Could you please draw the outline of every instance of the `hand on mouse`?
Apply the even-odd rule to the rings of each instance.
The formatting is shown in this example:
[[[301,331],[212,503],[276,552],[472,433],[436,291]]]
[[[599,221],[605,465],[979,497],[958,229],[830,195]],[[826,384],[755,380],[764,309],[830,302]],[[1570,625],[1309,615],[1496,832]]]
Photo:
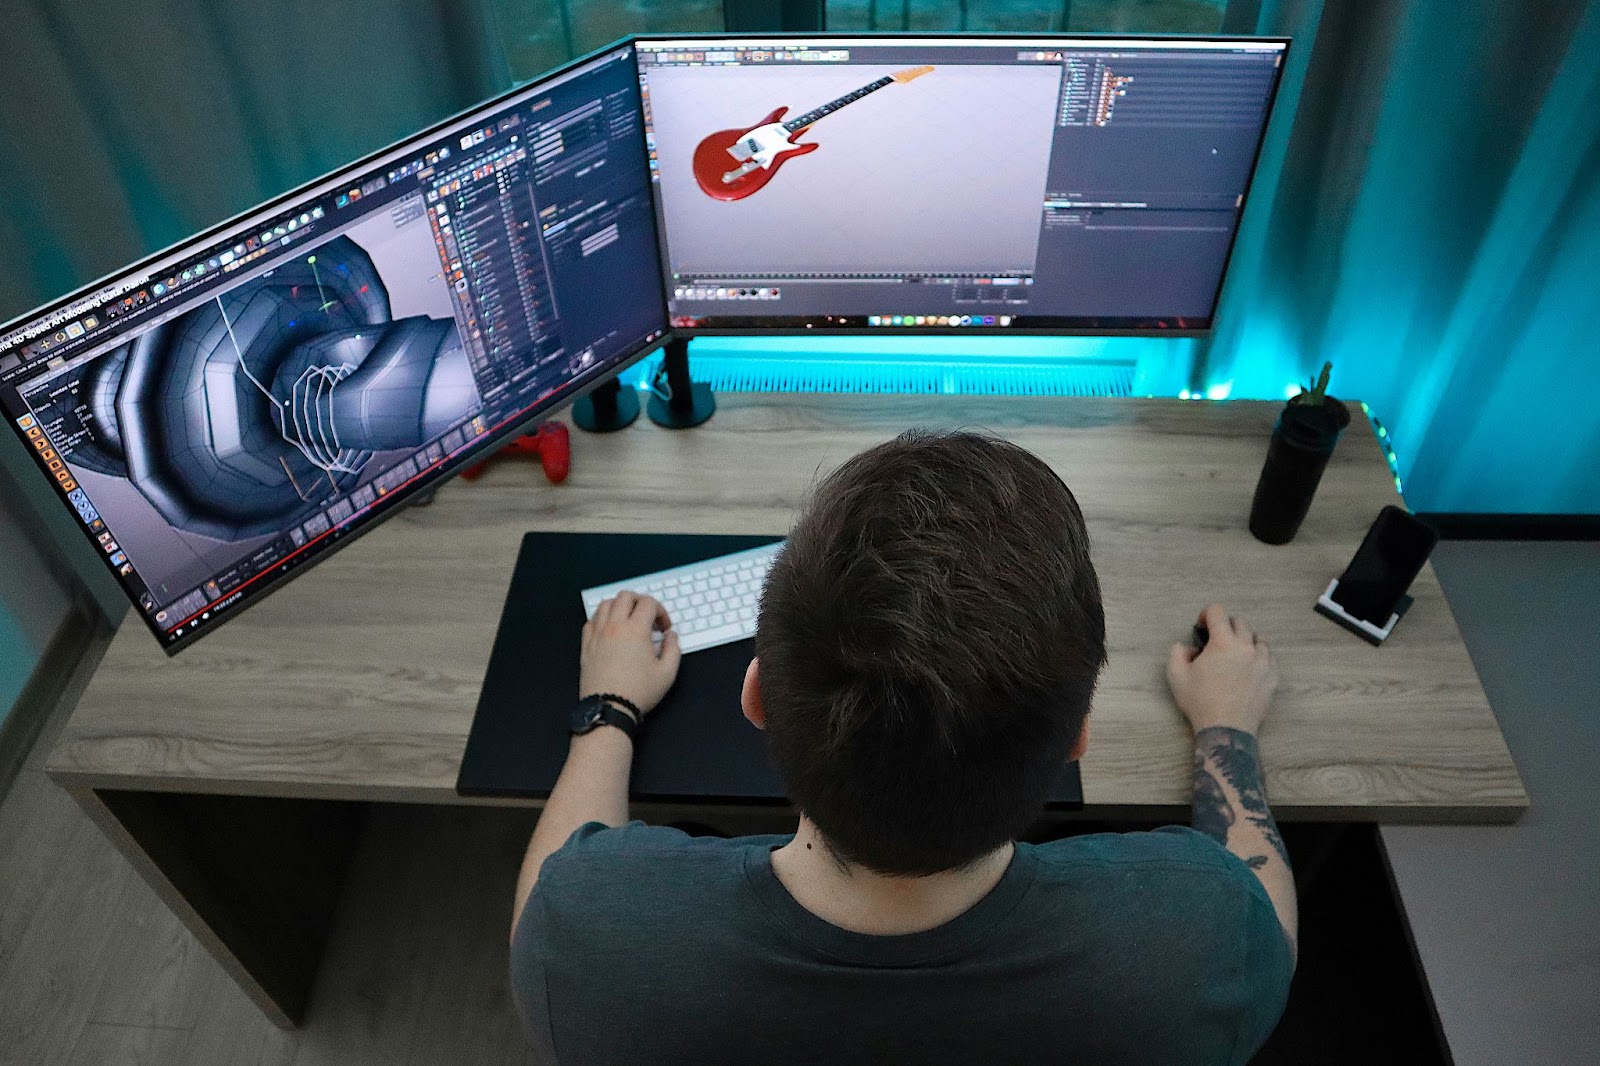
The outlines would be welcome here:
[[[679,638],[664,607],[653,598],[625,591],[601,603],[583,629],[580,661],[579,698],[602,693],[618,695],[633,702],[646,715],[662,700],[676,678],[681,658]],[[652,639],[654,630],[665,634],[658,649]]]
[[[1209,632],[1203,651],[1189,641],[1173,644],[1166,672],[1174,700],[1196,734],[1206,728],[1223,726],[1254,734],[1263,722],[1279,678],[1278,669],[1267,642],[1251,631],[1241,618],[1231,617],[1223,606],[1213,603],[1202,612],[1198,624]]]

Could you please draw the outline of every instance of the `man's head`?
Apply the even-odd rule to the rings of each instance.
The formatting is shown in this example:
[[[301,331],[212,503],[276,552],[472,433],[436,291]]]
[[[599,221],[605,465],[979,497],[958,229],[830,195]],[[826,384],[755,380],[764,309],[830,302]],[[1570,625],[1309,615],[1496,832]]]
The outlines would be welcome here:
[[[759,700],[774,759],[794,801],[841,858],[887,874],[922,875],[965,866],[1014,838],[1039,814],[1050,784],[1079,739],[1105,652],[1104,618],[1084,521],[1071,492],[1041,460],[1013,444],[977,434],[911,432],[850,459],[818,486],[766,581],[757,634]]]

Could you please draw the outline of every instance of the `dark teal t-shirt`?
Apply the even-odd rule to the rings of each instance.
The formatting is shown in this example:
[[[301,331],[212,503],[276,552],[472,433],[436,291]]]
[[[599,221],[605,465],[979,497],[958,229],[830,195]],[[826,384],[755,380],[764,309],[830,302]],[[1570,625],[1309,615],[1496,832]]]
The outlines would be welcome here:
[[[636,822],[618,829],[590,822],[547,860],[517,928],[511,952],[512,992],[541,1061],[566,1064],[695,1063],[1235,1063],[1247,1060],[1271,1032],[1284,1007],[1293,966],[1288,943],[1261,884],[1243,863],[1209,838],[1186,828],[1075,837],[1043,845],[1021,844],[997,887],[969,910],[935,930],[900,936],[874,936],[841,930],[800,907],[775,877],[769,854],[790,837],[700,838]]]

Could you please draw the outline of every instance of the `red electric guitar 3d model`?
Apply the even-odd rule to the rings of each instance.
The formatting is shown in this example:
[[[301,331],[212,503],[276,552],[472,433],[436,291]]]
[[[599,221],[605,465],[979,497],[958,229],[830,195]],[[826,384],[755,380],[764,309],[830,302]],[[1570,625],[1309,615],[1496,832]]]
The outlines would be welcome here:
[[[720,130],[705,137],[694,152],[693,168],[696,179],[703,191],[714,199],[732,201],[747,197],[767,184],[787,159],[815,151],[820,145],[814,142],[796,143],[798,136],[816,122],[839,109],[891,84],[903,84],[934,70],[933,66],[918,66],[886,76],[787,122],[780,121],[789,108],[780,106],[752,128]]]

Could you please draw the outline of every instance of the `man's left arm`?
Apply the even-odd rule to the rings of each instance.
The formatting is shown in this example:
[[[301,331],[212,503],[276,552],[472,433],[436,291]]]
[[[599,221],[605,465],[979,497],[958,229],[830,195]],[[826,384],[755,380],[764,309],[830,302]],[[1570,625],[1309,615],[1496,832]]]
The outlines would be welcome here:
[[[518,875],[513,916],[513,932],[546,858],[560,847],[584,824],[597,821],[616,828],[628,822],[628,787],[632,758],[632,741],[621,729],[602,727],[590,733],[573,737],[566,761],[535,828]]]
[[[518,875],[513,911],[512,936],[546,859],[560,848],[581,825],[596,821],[615,828],[628,822],[628,789],[634,742],[621,728],[601,726],[588,733],[572,736],[568,757],[535,828]],[[660,702],[676,677],[681,656],[678,638],[663,607],[651,597],[624,592],[601,605],[583,629],[579,698],[605,693],[625,697],[646,714]],[[650,636],[653,630],[666,632],[658,653]]]

